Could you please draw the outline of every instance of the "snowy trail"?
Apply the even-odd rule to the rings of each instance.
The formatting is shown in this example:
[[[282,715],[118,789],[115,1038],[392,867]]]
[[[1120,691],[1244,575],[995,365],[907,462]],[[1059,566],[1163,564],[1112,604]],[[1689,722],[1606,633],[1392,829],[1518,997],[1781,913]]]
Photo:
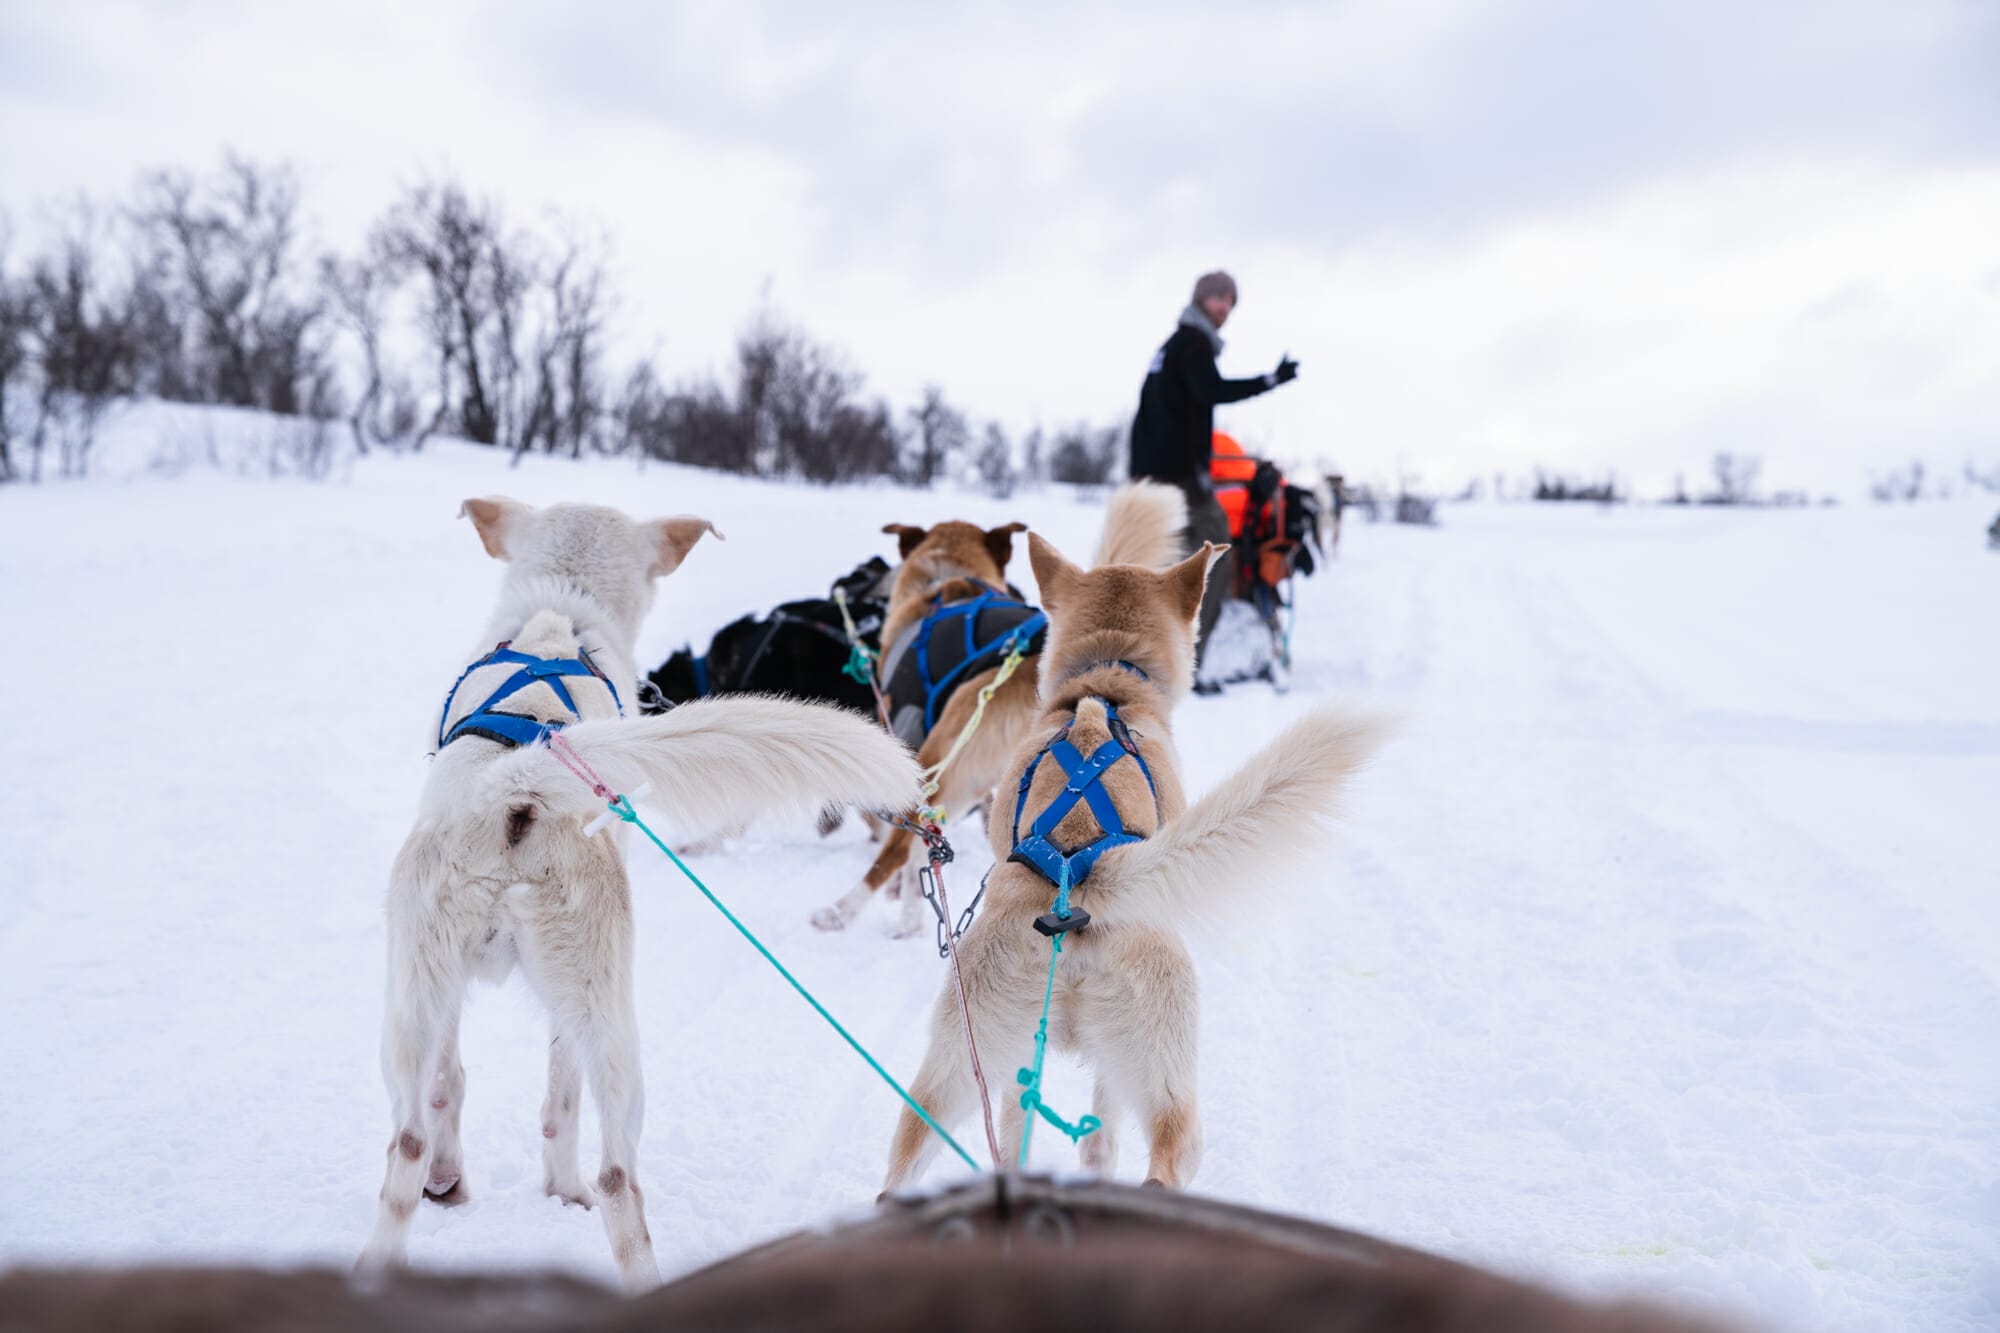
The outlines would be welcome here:
[[[1735,514],[1457,507],[1437,532],[1353,525],[1332,569],[1305,585],[1294,693],[1251,686],[1185,704],[1176,725],[1193,789],[1205,788],[1282,721],[1329,699],[1405,714],[1404,730],[1356,787],[1345,836],[1234,936],[1197,943],[1204,986],[1204,1192],[1311,1215],[1588,1291],[1643,1290],[1791,1328],[1976,1327],[2000,1317],[1999,923],[1993,806],[2000,791],[2000,570],[1943,510]],[[882,521],[1027,518],[1079,557],[1093,544],[1098,510],[1057,493],[996,500],[766,486],[673,469],[501,465],[468,449],[367,464],[329,488],[202,479],[0,493],[0,623],[9,627],[8,785],[0,876],[0,1258],[351,1260],[372,1219],[387,1112],[376,1064],[383,878],[422,779],[422,733],[498,581],[453,507],[467,493],[610,500],[642,513],[701,511],[730,534],[667,582],[642,639],[642,659],[803,590],[879,548]],[[895,1101],[650,847],[633,848],[648,1113],[641,1169],[662,1266],[679,1272],[782,1231],[868,1206],[879,1182]],[[419,1210],[410,1251],[420,1265],[558,1264],[611,1275],[598,1219],[540,1196],[536,1128],[545,1033],[529,998],[513,988],[477,994],[466,1027],[468,1206]],[[829,937],[805,919],[860,873],[870,849],[855,826],[819,844],[805,830],[758,830],[694,866],[895,1072],[914,1070],[941,968],[928,941],[889,941],[889,908]],[[988,853],[966,828],[951,892],[968,901]],[[1082,1074],[1053,1061],[1050,1102],[1083,1107]],[[1036,1165],[1069,1167],[1074,1151],[1037,1135]],[[1136,1178],[1144,1154],[1128,1127],[1121,1175]]]

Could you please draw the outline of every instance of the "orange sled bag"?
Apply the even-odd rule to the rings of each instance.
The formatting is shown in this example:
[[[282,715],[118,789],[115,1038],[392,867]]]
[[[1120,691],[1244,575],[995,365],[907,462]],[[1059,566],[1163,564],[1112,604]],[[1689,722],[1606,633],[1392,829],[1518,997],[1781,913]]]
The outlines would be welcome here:
[[[1229,434],[1218,431],[1214,433],[1211,466],[1211,480],[1214,493],[1227,518],[1232,540],[1243,536],[1250,505],[1250,483],[1256,476],[1257,461],[1248,457],[1240,444]]]

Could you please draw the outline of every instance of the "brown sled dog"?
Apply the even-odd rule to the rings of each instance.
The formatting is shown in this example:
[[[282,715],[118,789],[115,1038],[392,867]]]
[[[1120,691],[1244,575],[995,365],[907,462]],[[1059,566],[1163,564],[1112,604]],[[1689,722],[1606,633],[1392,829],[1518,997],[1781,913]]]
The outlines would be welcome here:
[[[1209,563],[1225,549],[1214,544],[1165,571],[1116,566],[1083,571],[1033,534],[1029,552],[1051,628],[1040,663],[1041,707],[1008,767],[988,823],[996,864],[988,883],[985,908],[958,946],[973,1027],[988,1078],[1029,1065],[1052,949],[1033,923],[1050,910],[1055,888],[1042,870],[1014,859],[1017,802],[1022,836],[1073,780],[1048,749],[1059,735],[1087,757],[1109,744],[1117,756],[1098,780],[1134,842],[1110,847],[1071,891],[1073,907],[1089,913],[1089,925],[1064,935],[1049,1024],[1051,1046],[1079,1054],[1096,1075],[1092,1110],[1103,1126],[1080,1141],[1083,1167],[1108,1176],[1115,1170],[1119,1114],[1134,1113],[1147,1130],[1149,1183],[1181,1188],[1197,1170],[1202,1148],[1196,1103],[1197,983],[1178,931],[1209,909],[1242,900],[1231,886],[1262,881],[1313,850],[1346,777],[1367,759],[1384,732],[1380,721],[1321,711],[1293,725],[1191,808],[1186,806],[1168,718],[1191,686],[1195,626]],[[977,1103],[976,1091],[952,988],[948,983],[935,1006],[929,1050],[909,1090],[947,1129]],[[938,1139],[907,1109],[896,1127],[885,1189],[910,1183],[937,1149]],[[1045,847],[1058,857],[1079,852],[1106,834],[1088,800],[1079,800],[1047,833]],[[1004,1094],[1000,1140],[1005,1152],[1018,1150],[1025,1114],[1017,1097]]]
[[[928,528],[892,523],[883,529],[899,538],[902,562],[893,585],[880,640],[886,656],[941,600],[950,603],[973,598],[983,589],[1004,589],[1015,536],[1027,527],[1017,522],[985,531],[972,523],[950,521]],[[1016,672],[996,691],[968,744],[941,774],[934,805],[958,818],[985,801],[1040,710],[1036,698],[1040,653],[1025,656]],[[1180,556],[1179,534],[1186,524],[1185,502],[1176,488],[1138,481],[1118,489],[1108,503],[1096,562],[1162,569]],[[895,934],[900,939],[923,930],[930,916],[908,873],[914,835],[905,828],[891,827],[876,858],[858,885],[811,917],[814,925],[827,930],[842,929],[859,915],[874,894],[899,875],[903,909]],[[919,762],[927,769],[944,759],[975,709],[979,693],[998,676],[998,666],[968,676],[954,688],[918,750]]]

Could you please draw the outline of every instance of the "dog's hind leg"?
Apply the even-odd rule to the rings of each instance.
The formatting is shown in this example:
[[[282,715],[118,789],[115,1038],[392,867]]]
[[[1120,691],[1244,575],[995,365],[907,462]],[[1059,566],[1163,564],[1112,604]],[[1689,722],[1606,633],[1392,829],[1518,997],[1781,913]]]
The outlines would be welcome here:
[[[628,1291],[639,1292],[658,1285],[659,1272],[645,1218],[642,1192],[637,1176],[637,1145],[643,1127],[644,1087],[632,984],[633,924],[625,868],[612,847],[589,843],[585,855],[592,859],[559,898],[539,899],[536,924],[521,952],[524,971],[549,1008],[556,1031],[550,1059],[550,1106],[545,1108],[545,1125],[554,1124],[557,1136],[545,1138],[545,1167],[553,1166],[552,1184],[575,1184],[577,1068],[586,1075],[600,1116],[601,1164],[595,1183],[596,1200],[616,1264]]]
[[[1080,1143],[1084,1166],[1108,1175],[1116,1156],[1115,1112],[1129,1108],[1144,1127],[1148,1145],[1147,1184],[1184,1189],[1198,1169],[1203,1151],[1197,1097],[1199,1011],[1198,985],[1192,961],[1180,944],[1160,933],[1142,929],[1121,935],[1104,971],[1118,980],[1115,991],[1095,994],[1076,1020],[1082,1055],[1095,1071],[1097,1086],[1093,1108],[1104,1127]],[[1103,1137],[1103,1165],[1092,1162],[1093,1141]]]
[[[462,956],[431,917],[444,883],[440,859],[425,854],[434,850],[414,833],[399,855],[392,875],[388,911],[389,981],[381,1054],[384,1077],[391,1098],[392,1130],[376,1225],[356,1269],[373,1273],[403,1260],[408,1224],[423,1194],[441,1113],[430,1104],[434,1076],[446,1058],[456,1067],[456,1051],[448,1047],[448,1037],[455,1029],[463,995]]]
[[[659,1272],[645,1218],[642,1192],[636,1176],[637,1146],[643,1123],[644,1094],[635,1016],[628,984],[617,988],[592,986],[603,1002],[585,1018],[584,1047],[592,1091],[600,1112],[602,1155],[596,1190],[613,1256],[628,1291],[640,1292],[658,1285]],[[629,937],[622,949],[629,956]]]
[[[939,1124],[951,1129],[978,1096],[964,1052],[962,1036],[941,1044],[936,1036],[916,1077],[909,1086],[909,1093]],[[919,1176],[942,1147],[942,1141],[907,1105],[900,1113],[892,1141],[890,1163],[882,1190],[886,1194],[899,1190]]]
[[[992,1094],[1000,1103],[999,1147],[1006,1163],[1018,1152],[1022,1114],[1009,1073],[1024,1064],[1032,1047],[1040,990],[1009,984],[996,973],[993,951],[981,946],[976,932],[969,932],[960,950],[972,1006],[973,1025]],[[922,1064],[908,1092],[938,1123],[951,1131],[979,1101],[954,988],[947,982],[934,1006],[929,1044]],[[919,1177],[945,1144],[909,1107],[903,1108],[894,1131],[883,1193],[898,1191]],[[959,1139],[978,1159],[984,1138],[983,1131]]]
[[[827,930],[844,929],[863,910],[873,894],[887,884],[908,862],[915,836],[903,827],[895,827],[890,830],[881,849],[861,882],[832,904],[815,912],[811,917],[812,925]]]
[[[1147,1184],[1177,1189],[1185,1188],[1198,1169],[1202,1155],[1202,1137],[1193,1087],[1171,1089],[1156,1100],[1145,1115],[1150,1144]]]
[[[558,1031],[552,1034],[549,1050],[547,1095],[542,1109],[543,1161],[544,1192],[568,1203],[590,1208],[595,1200],[580,1171],[578,1129],[582,1096],[582,1081],[574,1050],[575,1042]]]
[[[1091,1112],[1100,1121],[1100,1127],[1079,1142],[1080,1163],[1083,1169],[1108,1180],[1115,1175],[1118,1153],[1118,1121],[1121,1103],[1107,1080],[1101,1074],[1095,1083]]]
[[[1184,989],[1162,986],[1147,1021],[1155,1028],[1143,1057],[1148,1067],[1133,1090],[1136,1107],[1147,1132],[1149,1153],[1146,1183],[1179,1189],[1188,1186],[1200,1165],[1203,1144],[1197,1104],[1196,1037],[1199,1022],[1190,966]]]
[[[455,1011],[448,1021],[428,1092],[429,1121],[433,1124],[429,1169],[424,1188],[426,1194],[444,1204],[458,1204],[470,1197],[464,1184],[460,1123],[465,1087],[465,1076],[458,1045],[459,1014]]]
[[[638,1184],[638,1137],[646,1119],[646,1082],[640,1071],[637,1016],[632,1007],[632,902],[622,863],[601,860],[561,896],[559,910],[542,916],[522,946],[522,968],[553,1019],[554,1039],[548,1048],[548,1101],[542,1105],[542,1180],[551,1194],[585,1204],[593,1192],[625,1291],[647,1291],[660,1284],[660,1269],[646,1225],[646,1199]],[[598,1106],[598,1129],[604,1147],[594,1191],[582,1183],[576,1162],[576,1119],[580,1102],[579,1068],[590,1081],[590,1094]]]
[[[1160,1030],[1148,1032],[1143,1022],[1126,1029],[1132,1045],[1111,1058],[1094,1051],[1099,1067],[1092,1111],[1103,1122],[1100,1129],[1079,1142],[1082,1167],[1109,1179],[1115,1169],[1118,1154],[1117,1119],[1122,1108],[1131,1107],[1144,1127],[1149,1151],[1145,1185],[1185,1189],[1201,1165],[1202,1138],[1197,1105],[1193,1030],[1169,1037],[1165,1047],[1159,1043]]]
[[[629,885],[620,853],[611,842],[575,840],[562,882],[541,885],[521,900],[525,926],[517,938],[522,971],[551,1014],[550,1081],[543,1114],[545,1186],[558,1196],[588,1198],[576,1167],[580,1069],[587,1078],[599,1113],[602,1159],[594,1193],[615,1261],[628,1292],[644,1291],[658,1284],[659,1272],[647,1226],[637,1172],[637,1146],[643,1123],[644,1090],[632,982],[634,933]]]
[[[1027,1114],[1021,1104],[1017,1084],[1010,1083],[999,1095],[1000,1105],[997,1134],[1004,1161],[1011,1167],[1018,1166],[1022,1135],[1026,1126]]]
[[[403,1262],[408,1225],[423,1192],[430,1152],[425,1120],[426,1070],[430,1067],[436,1040],[427,1015],[419,1013],[391,1013],[385,1028],[383,1062],[392,1104],[392,1131],[376,1226],[356,1268],[361,1271],[376,1271]]]

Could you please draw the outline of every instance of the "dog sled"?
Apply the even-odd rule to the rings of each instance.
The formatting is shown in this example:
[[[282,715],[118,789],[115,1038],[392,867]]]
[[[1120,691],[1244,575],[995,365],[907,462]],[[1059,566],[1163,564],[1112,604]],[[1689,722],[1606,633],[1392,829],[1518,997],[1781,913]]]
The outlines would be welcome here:
[[[1275,463],[1249,455],[1232,436],[1216,432],[1210,473],[1213,491],[1228,520],[1235,559],[1231,599],[1248,607],[1268,639],[1268,649],[1214,683],[1224,684],[1243,679],[1266,679],[1281,691],[1289,685],[1296,609],[1292,580],[1314,574],[1325,556],[1319,499],[1312,489],[1290,483]]]
[[[874,696],[865,675],[857,675],[851,664],[856,644],[871,653],[877,650],[886,608],[886,590],[893,571],[886,560],[875,556],[833,581],[827,596],[786,602],[762,616],[747,614],[720,629],[698,655],[690,644],[677,650],[645,677],[640,690],[643,712],[653,715],[694,699],[723,694],[762,693],[836,705],[873,716]]]
[[[173,1328],[335,1330],[600,1330],[685,1327],[720,1330],[833,1329],[896,1333],[922,1329],[1031,1327],[1046,1333],[1138,1327],[1163,1331],[1347,1329],[1357,1333],[1425,1333],[1474,1328],[1506,1333],[1685,1333],[1703,1326],[1659,1308],[1586,1303],[1475,1267],[1350,1230],[1189,1194],[1089,1180],[1012,1175],[981,1178],[922,1195],[898,1196],[849,1221],[803,1230],[722,1260],[633,1299],[576,1278],[554,1275],[393,1272],[365,1285],[329,1271],[276,1272],[266,1269],[22,1269],[0,1276],[0,1326],[35,1333],[114,1326],[140,1333]]]

